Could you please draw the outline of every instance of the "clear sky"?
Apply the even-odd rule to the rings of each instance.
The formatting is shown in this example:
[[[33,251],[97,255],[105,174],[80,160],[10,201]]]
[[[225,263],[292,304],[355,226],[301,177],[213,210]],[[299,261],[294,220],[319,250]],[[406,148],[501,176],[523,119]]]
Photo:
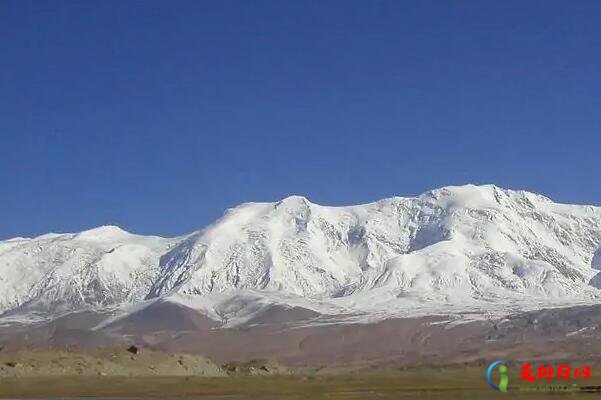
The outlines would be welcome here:
[[[104,224],[117,224],[132,232],[171,235],[193,231],[213,221],[227,208],[246,201],[274,201],[298,193],[319,204],[337,205],[367,202],[394,195],[411,195],[448,184],[485,183],[540,192],[562,202],[601,204],[601,1],[423,1],[226,1],[0,1],[0,238],[35,235],[51,231],[76,231]]]

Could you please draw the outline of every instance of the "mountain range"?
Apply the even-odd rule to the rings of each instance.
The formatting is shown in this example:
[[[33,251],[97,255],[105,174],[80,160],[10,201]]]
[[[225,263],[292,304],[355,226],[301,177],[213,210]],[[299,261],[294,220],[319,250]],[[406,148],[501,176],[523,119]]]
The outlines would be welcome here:
[[[324,314],[368,319],[448,313],[478,315],[579,304],[593,304],[601,300],[601,207],[558,204],[543,196],[523,191],[506,190],[493,185],[444,187],[413,197],[394,197],[363,205],[340,207],[321,206],[295,195],[274,203],[246,203],[227,211],[223,217],[204,229],[176,238],[134,235],[114,226],[105,226],[78,233],[48,234],[34,238],[16,238],[0,242],[0,309],[5,319],[20,316],[53,316],[84,309],[130,310],[158,299],[176,302],[201,311],[210,318],[232,325],[246,321],[268,306],[298,307]]]

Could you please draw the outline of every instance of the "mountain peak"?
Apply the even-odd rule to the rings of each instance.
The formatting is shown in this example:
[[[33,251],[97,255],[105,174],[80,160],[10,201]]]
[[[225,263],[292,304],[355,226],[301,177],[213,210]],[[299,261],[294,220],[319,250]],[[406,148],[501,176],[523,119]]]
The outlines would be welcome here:
[[[283,206],[287,208],[292,208],[307,207],[312,204],[306,197],[298,195],[291,195],[279,201],[275,204],[276,208]]]
[[[102,226],[83,231],[76,235],[77,239],[94,240],[109,240],[123,238],[131,235],[132,234],[115,225],[106,225]]]
[[[491,184],[476,185],[472,184],[457,186],[446,186],[426,192],[418,197],[423,198],[432,198],[443,206],[451,207],[474,208],[496,208],[510,201],[526,202],[532,206],[535,204],[545,204],[554,203],[548,197],[528,191],[507,189]]]
[[[424,194],[436,194],[449,196],[480,195],[490,195],[496,192],[507,192],[508,190],[500,187],[493,184],[483,184],[479,185],[475,184],[466,184],[462,185],[452,185],[444,186],[439,188],[433,189]]]

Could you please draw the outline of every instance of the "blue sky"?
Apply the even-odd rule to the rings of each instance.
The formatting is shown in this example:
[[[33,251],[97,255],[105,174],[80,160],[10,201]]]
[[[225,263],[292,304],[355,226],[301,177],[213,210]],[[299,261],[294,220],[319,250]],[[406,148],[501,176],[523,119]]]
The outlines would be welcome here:
[[[245,201],[273,201],[291,194],[301,194],[320,204],[336,205],[366,202],[394,195],[416,194],[439,186],[472,182],[538,191],[562,202],[601,204],[601,1],[155,1],[2,1],[0,5],[0,238],[35,235],[50,231],[75,231],[103,224],[117,224],[133,232],[172,235],[199,229],[221,215],[225,209]]]

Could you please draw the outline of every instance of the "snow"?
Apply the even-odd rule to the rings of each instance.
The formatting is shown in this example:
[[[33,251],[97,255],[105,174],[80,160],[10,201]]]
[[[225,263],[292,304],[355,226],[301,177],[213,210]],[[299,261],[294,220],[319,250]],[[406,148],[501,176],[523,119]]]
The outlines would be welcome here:
[[[78,233],[75,237],[80,240],[99,241],[113,241],[127,238],[127,237],[132,235],[119,227],[112,225],[108,225],[95,228]]]
[[[448,313],[484,315],[501,314],[510,310],[530,310],[544,307],[595,303],[601,299],[601,281],[597,274],[601,268],[601,207],[558,204],[541,195],[503,189],[493,185],[441,187],[415,197],[395,197],[368,204],[344,207],[320,206],[301,196],[292,196],[275,203],[246,203],[227,211],[223,217],[204,229],[182,237],[168,238],[133,235],[116,226],[105,226],[74,234],[50,234],[35,238],[0,242],[0,311],[19,310],[67,310],[87,306],[105,307],[121,304],[125,313],[147,300],[162,298],[188,305],[233,325],[250,318],[269,304],[305,307],[325,314],[364,319]]]
[[[136,301],[143,298],[147,293],[158,272],[158,259],[177,240],[133,235],[115,227],[102,227],[77,234],[57,234],[45,235],[23,242],[0,242],[0,312],[23,306],[44,309],[50,308],[69,309],[84,305],[107,305],[124,301]]]

